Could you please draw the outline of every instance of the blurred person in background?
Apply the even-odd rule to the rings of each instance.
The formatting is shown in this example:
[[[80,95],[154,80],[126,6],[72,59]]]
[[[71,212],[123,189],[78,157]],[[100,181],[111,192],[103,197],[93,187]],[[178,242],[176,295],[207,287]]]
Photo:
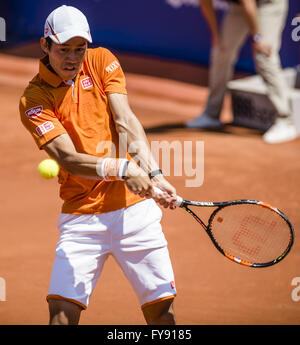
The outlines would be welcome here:
[[[212,39],[211,64],[209,74],[209,96],[204,111],[192,121],[185,124],[188,128],[211,129],[222,129],[223,123],[219,121],[228,82],[232,77],[234,70],[234,66],[241,48],[249,34],[251,38],[253,55],[257,72],[262,78],[267,88],[267,95],[277,111],[277,116],[275,122],[263,135],[264,141],[268,143],[278,143],[292,140],[297,137],[297,131],[292,119],[286,83],[283,76],[279,53],[281,46],[282,33],[286,22],[288,7],[288,0],[221,0],[230,3],[229,9],[225,17],[221,28],[219,29],[213,0],[199,0],[200,6],[210,28]]]

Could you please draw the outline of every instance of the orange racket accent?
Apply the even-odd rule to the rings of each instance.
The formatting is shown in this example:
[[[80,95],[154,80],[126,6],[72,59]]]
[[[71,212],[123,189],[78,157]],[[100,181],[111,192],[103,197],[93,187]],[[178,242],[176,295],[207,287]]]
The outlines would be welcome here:
[[[250,266],[253,264],[248,262],[247,262],[240,259],[229,254],[225,252],[224,251],[225,256],[231,260],[237,263],[242,264],[246,266]]]

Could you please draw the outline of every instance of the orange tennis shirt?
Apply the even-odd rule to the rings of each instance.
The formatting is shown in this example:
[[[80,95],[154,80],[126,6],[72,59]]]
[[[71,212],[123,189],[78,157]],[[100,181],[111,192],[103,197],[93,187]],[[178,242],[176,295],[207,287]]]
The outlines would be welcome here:
[[[19,106],[22,123],[31,134],[39,148],[57,136],[67,133],[73,142],[77,152],[100,157],[106,154],[108,150],[119,155],[119,139],[108,102],[107,94],[114,93],[127,94],[124,74],[117,58],[107,49],[101,47],[94,49],[88,49],[80,71],[71,85],[66,85],[61,78],[46,67],[48,56],[40,60],[39,73],[32,79],[22,95]],[[60,184],[60,196],[63,201],[62,212],[74,214],[89,214],[110,212],[133,204],[143,199],[130,192],[124,181],[109,182],[101,180],[94,180],[72,175],[61,168],[57,179]],[[126,151],[127,159],[131,158]]]

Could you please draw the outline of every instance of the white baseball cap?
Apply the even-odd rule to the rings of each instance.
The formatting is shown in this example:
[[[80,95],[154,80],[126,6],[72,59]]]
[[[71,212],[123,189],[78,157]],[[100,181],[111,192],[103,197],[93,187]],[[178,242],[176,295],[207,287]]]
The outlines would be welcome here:
[[[49,14],[46,20],[44,28],[44,37],[50,37],[54,42],[58,44],[62,44],[74,37],[81,37],[85,39],[91,43],[92,41],[89,25],[86,17],[81,11],[74,7],[64,5],[57,8]]]

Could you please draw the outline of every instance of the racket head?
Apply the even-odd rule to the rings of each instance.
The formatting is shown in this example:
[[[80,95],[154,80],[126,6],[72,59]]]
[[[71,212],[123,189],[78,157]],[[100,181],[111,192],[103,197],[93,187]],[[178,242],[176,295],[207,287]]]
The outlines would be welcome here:
[[[236,200],[225,204],[218,207],[211,215],[208,222],[207,232],[215,246],[221,253],[231,260],[242,265],[253,267],[265,267],[273,265],[281,261],[289,252],[294,242],[294,230],[292,225],[287,216],[278,209],[260,201],[252,200]]]

